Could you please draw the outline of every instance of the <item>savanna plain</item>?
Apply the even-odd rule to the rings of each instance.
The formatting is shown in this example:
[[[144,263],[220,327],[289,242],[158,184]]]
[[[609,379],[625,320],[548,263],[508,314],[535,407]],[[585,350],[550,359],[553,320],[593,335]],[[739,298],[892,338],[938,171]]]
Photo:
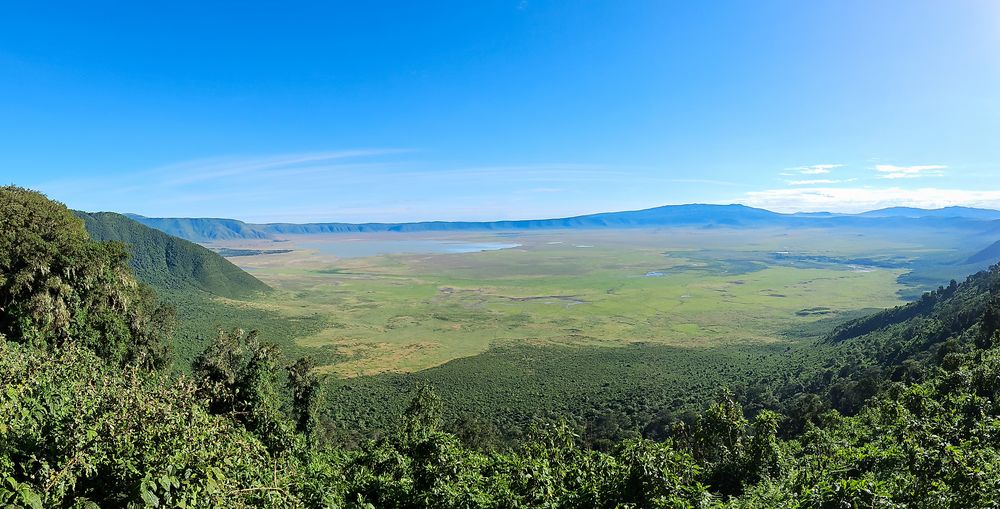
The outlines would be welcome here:
[[[291,235],[278,239],[226,241],[208,245],[277,291],[247,300],[220,299],[192,306],[193,327],[228,325],[204,316],[224,316],[244,326],[257,324],[265,338],[279,343],[285,351],[310,355],[328,377],[327,408],[330,431],[348,439],[381,429],[394,420],[419,384],[430,383],[442,394],[449,421],[491,443],[515,439],[534,421],[548,415],[573,418],[582,433],[609,440],[635,434],[678,413],[692,410],[719,391],[787,382],[829,353],[821,337],[838,323],[898,304],[923,291],[921,273],[935,282],[952,270],[958,278],[964,269],[951,266],[962,255],[958,235],[928,230],[908,230],[904,235],[880,230],[670,228],[652,229]],[[226,309],[205,314],[206,306]]]

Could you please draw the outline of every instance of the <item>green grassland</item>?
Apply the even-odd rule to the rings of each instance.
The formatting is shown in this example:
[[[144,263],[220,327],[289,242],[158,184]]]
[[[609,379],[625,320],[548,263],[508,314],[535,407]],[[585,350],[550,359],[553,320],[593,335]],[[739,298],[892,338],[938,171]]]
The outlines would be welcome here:
[[[581,234],[568,232],[518,237],[522,247],[466,254],[400,254],[342,260],[313,251],[243,257],[238,262],[278,291],[273,294],[242,305],[297,319],[325,316],[325,327],[296,339],[297,346],[333,352],[321,370],[341,376],[371,375],[386,372],[414,372],[504,346],[622,346],[634,343],[703,348],[746,343],[765,344],[781,340],[781,332],[824,317],[863,308],[882,308],[900,303],[896,280],[905,270],[830,263],[801,263],[802,267],[772,255],[778,249],[790,250],[795,242],[812,243],[815,238],[772,237],[756,244],[756,250],[725,251],[725,242],[741,242],[715,233],[681,235],[635,231]],[[817,252],[830,253],[834,247],[816,246]],[[844,256],[858,255],[839,245]]]
[[[969,270],[949,263],[964,252],[958,235],[938,232],[839,232],[804,230],[665,230],[571,231],[510,234],[374,234],[289,237],[281,252],[230,258],[276,290],[249,300],[201,299],[181,305],[181,316],[199,317],[183,331],[190,343],[197,331],[237,326],[260,329],[265,338],[279,343],[288,356],[311,355],[328,378],[326,422],[342,437],[360,437],[386,429],[419,383],[429,382],[440,391],[456,430],[481,427],[480,438],[513,439],[534,419],[556,416],[573,420],[581,433],[609,439],[638,432],[661,414],[691,410],[724,387],[776,384],[812,371],[829,347],[817,341],[836,324],[869,311],[903,303],[902,297],[924,289],[903,283],[922,270],[930,284],[954,272],[956,278]],[[436,239],[457,242],[496,242],[499,237],[520,247],[464,254],[392,254],[361,258],[339,258],[320,249],[298,249],[323,243]],[[211,246],[232,249],[267,249],[272,242],[239,242]]]

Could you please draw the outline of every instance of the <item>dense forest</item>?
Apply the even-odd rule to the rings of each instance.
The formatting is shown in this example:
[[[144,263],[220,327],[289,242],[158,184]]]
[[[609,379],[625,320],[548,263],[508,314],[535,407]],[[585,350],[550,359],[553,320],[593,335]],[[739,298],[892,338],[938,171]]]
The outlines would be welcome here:
[[[270,290],[266,285],[220,256],[205,248],[192,242],[168,235],[119,214],[106,212],[90,213],[75,211],[76,215],[84,221],[85,228],[92,239],[98,241],[115,241],[128,245],[130,254],[130,265],[139,280],[161,290],[183,290],[194,289],[225,297],[238,298]]]
[[[238,329],[221,332],[196,355],[187,375],[170,371],[175,314],[133,270],[125,244],[93,241],[80,217],[33,190],[0,187],[0,445],[0,504],[29,507],[538,507],[817,507],[996,507],[1000,496],[1000,266],[929,293],[913,303],[848,322],[830,331],[817,348],[825,357],[806,357],[771,383],[733,387],[685,415],[658,414],[642,436],[590,441],[575,424],[556,417],[535,422],[513,442],[477,445],[475,423],[443,423],[441,399],[429,384],[419,387],[393,427],[345,446],[332,434],[320,409],[324,389],[309,358],[288,358],[263,335]]]

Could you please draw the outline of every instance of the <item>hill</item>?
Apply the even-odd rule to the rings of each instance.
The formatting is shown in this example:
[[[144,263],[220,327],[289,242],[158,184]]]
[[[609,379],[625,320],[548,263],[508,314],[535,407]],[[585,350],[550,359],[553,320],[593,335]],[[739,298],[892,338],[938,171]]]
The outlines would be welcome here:
[[[693,205],[666,206],[636,211],[591,214],[564,218],[529,220],[512,220],[477,222],[473,221],[440,221],[389,223],[310,223],[304,224],[282,223],[252,224],[230,219],[194,218],[152,218],[131,214],[130,218],[169,234],[197,242],[207,242],[237,238],[246,239],[270,238],[278,234],[311,234],[334,233],[504,230],[592,228],[620,228],[662,226],[749,226],[780,223],[786,216],[768,211],[739,205]]]
[[[130,263],[137,278],[159,290],[180,290],[195,289],[223,297],[238,298],[269,290],[269,287],[216,253],[189,241],[169,235],[119,214],[106,212],[90,213],[75,211],[75,215],[84,221],[87,231],[93,239],[100,241],[118,241],[128,245],[131,254]]]
[[[267,233],[259,230],[254,226],[237,220],[216,218],[150,218],[134,214],[124,214],[129,218],[148,226],[180,238],[200,242],[238,238],[245,239],[252,239],[267,238]]]
[[[406,223],[365,223],[361,224],[335,223],[296,224],[280,223],[257,225],[259,229],[269,234],[291,234],[436,231],[563,229],[586,228],[625,228],[671,226],[705,227],[718,226],[749,226],[781,223],[783,216],[769,211],[738,205],[700,205],[696,204],[658,207],[645,210],[594,214],[552,219],[491,221],[487,222],[441,221]]]
[[[863,217],[907,217],[911,218],[934,217],[945,217],[964,218],[982,220],[995,220],[1000,219],[1000,211],[989,209],[952,206],[938,209],[924,209],[908,207],[893,207],[865,212],[857,215]]]
[[[960,284],[953,281],[947,286],[925,294],[918,300],[842,324],[830,332],[824,341],[834,346],[836,354],[814,373],[809,381],[798,380],[764,399],[783,402],[776,407],[800,427],[803,422],[816,419],[821,410],[831,408],[849,416],[861,411],[869,400],[894,382],[903,383],[923,382],[941,371],[953,371],[964,362],[973,361],[982,348],[991,348],[1000,339],[993,335],[1000,325],[1000,302],[996,297],[1000,291],[1000,264],[986,270],[973,275]],[[804,411],[800,404],[805,393],[824,401],[819,407]]]
[[[664,206],[634,211],[600,213],[553,219],[487,221],[439,221],[388,223],[309,223],[305,224],[283,223],[253,224],[231,219],[197,218],[151,218],[133,214],[128,217],[169,234],[195,242],[209,242],[232,239],[267,239],[282,235],[299,234],[386,232],[502,231],[562,229],[686,227],[699,228],[756,228],[773,227],[796,228],[807,227],[830,228],[841,227],[886,228],[914,227],[919,228],[956,228],[980,231],[990,227],[989,220],[1000,220],[1000,211],[956,207],[934,210],[902,208],[886,209],[858,214],[805,213],[783,214],[737,204],[729,205],[690,204]]]
[[[964,263],[968,264],[993,263],[1000,261],[1000,241],[999,241],[983,249],[967,259]]]

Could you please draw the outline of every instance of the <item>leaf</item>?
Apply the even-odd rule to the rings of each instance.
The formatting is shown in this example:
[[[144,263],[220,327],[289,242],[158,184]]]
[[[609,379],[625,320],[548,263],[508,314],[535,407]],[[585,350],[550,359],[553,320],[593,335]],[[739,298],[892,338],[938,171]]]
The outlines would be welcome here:
[[[34,509],[43,509],[41,497],[26,485],[23,485],[18,488],[18,492],[22,501],[25,505]]]
[[[140,492],[141,497],[147,506],[158,507],[160,502],[158,497],[151,491],[143,487]]]

